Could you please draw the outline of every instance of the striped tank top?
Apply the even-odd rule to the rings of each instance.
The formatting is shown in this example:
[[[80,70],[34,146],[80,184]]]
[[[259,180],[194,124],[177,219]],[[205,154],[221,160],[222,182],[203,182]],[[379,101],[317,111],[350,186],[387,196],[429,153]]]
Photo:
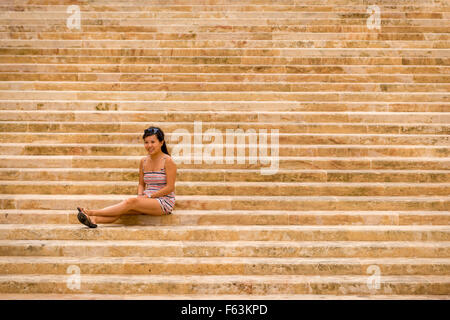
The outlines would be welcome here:
[[[144,174],[145,190],[143,191],[146,196],[149,197],[154,193],[166,186],[167,183],[166,178],[166,174],[164,166],[164,163],[167,157],[163,157],[163,168],[159,171],[144,171],[143,174]],[[172,190],[172,192],[168,194],[161,197],[156,198],[159,202],[162,209],[166,214],[171,214],[175,203],[175,194]],[[146,158],[143,166],[145,169]]]

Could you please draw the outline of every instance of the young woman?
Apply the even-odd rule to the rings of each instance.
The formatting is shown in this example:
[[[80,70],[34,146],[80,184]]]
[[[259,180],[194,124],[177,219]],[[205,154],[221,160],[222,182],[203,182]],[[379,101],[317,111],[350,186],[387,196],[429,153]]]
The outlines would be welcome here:
[[[148,156],[142,158],[140,162],[139,177],[138,196],[129,198],[117,204],[98,210],[90,210],[78,207],[78,220],[82,223],[91,228],[96,228],[98,223],[103,224],[112,223],[119,219],[121,215],[130,214],[139,214],[164,215],[171,214],[175,203],[175,193],[176,165],[171,158],[167,150],[163,131],[157,127],[150,127],[144,131],[143,139],[144,141],[144,146],[148,153]]]

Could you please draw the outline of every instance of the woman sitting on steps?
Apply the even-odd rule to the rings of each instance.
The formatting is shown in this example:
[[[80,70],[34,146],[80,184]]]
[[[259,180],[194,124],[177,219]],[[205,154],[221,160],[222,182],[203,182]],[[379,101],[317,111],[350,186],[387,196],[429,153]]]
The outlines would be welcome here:
[[[144,131],[143,139],[144,145],[149,155],[140,160],[139,177],[138,196],[129,198],[117,204],[97,210],[90,210],[78,207],[78,220],[83,224],[91,228],[96,228],[98,223],[103,224],[112,223],[119,219],[122,215],[129,214],[137,214],[164,215],[171,214],[175,203],[175,193],[176,165],[171,158],[167,150],[163,131],[157,127],[150,127]]]

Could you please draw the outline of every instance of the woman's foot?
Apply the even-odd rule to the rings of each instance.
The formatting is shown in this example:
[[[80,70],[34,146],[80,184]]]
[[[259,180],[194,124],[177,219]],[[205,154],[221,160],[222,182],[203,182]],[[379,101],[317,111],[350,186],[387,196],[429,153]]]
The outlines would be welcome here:
[[[92,214],[91,210],[89,210],[85,208],[79,208],[82,209],[83,213],[87,215],[91,221],[92,223],[96,224],[97,217],[92,215]]]
[[[89,227],[90,228],[96,228],[97,226],[91,219],[87,214],[84,208],[77,207],[78,213],[77,217],[80,222],[81,223]]]
[[[89,210],[85,208],[80,208],[85,215],[87,215],[92,222],[95,223],[95,216],[93,216],[91,210]]]

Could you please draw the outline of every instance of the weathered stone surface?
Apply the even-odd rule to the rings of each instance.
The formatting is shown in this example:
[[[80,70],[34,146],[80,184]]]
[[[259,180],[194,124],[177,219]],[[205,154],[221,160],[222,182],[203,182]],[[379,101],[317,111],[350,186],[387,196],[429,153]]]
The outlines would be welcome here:
[[[250,1],[225,0],[203,1],[181,0],[161,6],[160,1],[95,0],[78,4],[82,12],[81,30],[66,27],[66,6],[73,3],[65,0],[48,0],[31,3],[27,0],[4,0],[0,6],[0,275],[0,299],[450,299],[450,140],[449,5],[443,0],[378,0],[381,13],[380,29],[369,29],[367,5],[358,0]],[[177,164],[176,203],[172,216],[124,215],[112,225],[102,224],[91,230],[78,223],[76,206],[97,210],[137,195],[139,160],[146,154],[141,135],[150,124],[163,128],[169,151]],[[189,144],[175,140],[180,129],[194,134],[194,121],[201,122],[205,130],[279,130],[278,171],[273,175],[261,175],[261,162],[193,163],[174,153],[175,144]],[[83,275],[80,291],[67,287],[67,268],[78,265]],[[366,282],[373,267],[380,269],[380,289],[371,289]],[[255,144],[242,146],[247,156]],[[219,147],[231,146],[222,140]]]

